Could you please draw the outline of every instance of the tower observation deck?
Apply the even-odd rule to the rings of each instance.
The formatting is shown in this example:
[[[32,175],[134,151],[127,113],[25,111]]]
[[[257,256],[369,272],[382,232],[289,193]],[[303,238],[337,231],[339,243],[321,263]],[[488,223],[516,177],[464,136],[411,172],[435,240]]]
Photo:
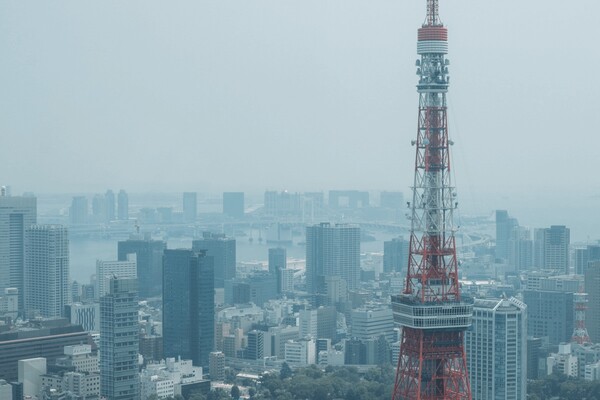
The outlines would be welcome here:
[[[460,294],[453,214],[458,205],[455,190],[451,181],[450,147],[453,143],[449,140],[446,96],[449,84],[448,65],[448,34],[439,17],[437,0],[427,0],[427,16],[424,24],[418,30],[417,52],[419,57],[416,62],[418,81],[419,104],[417,138],[411,142],[416,148],[415,169],[411,210],[411,231],[406,283],[402,293],[391,297],[395,322],[402,327],[401,345],[392,400],[471,399],[464,344],[464,332],[471,324],[473,309],[473,300]]]

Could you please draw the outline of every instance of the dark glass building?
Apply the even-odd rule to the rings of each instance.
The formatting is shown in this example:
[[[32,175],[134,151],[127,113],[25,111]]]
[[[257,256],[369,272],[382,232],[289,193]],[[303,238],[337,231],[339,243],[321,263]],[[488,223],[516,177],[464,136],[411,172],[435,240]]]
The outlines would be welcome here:
[[[214,337],[214,274],[213,259],[204,252],[197,252],[188,249],[164,250],[163,281],[163,351],[165,357],[180,357],[184,359],[191,359],[194,365],[209,368],[209,353],[213,351]]]
[[[140,298],[147,298],[162,295],[162,272],[163,252],[166,248],[166,244],[164,241],[152,240],[149,236],[144,238],[140,237],[139,238],[133,237],[128,240],[118,242],[118,261],[127,261],[127,254],[136,254],[139,295]]]
[[[214,263],[214,274],[215,288],[224,288],[224,281],[234,279],[236,275],[236,243],[235,239],[226,237],[224,234],[217,234],[209,232],[204,232],[202,238],[193,241],[192,250],[196,252],[205,251],[207,256],[213,257]]]
[[[409,242],[400,237],[401,238],[395,238],[390,241],[384,241],[383,271],[387,273],[392,272],[399,272],[406,269],[408,265]]]

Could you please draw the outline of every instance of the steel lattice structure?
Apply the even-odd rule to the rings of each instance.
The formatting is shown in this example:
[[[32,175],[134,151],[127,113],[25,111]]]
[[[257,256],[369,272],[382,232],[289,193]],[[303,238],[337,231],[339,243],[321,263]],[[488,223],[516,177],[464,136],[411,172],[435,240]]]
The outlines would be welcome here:
[[[580,292],[574,294],[575,321],[575,325],[574,330],[571,341],[576,343],[581,344],[591,343],[591,341],[585,325],[585,313],[587,309],[588,297],[587,293]]]
[[[402,327],[402,339],[392,400],[435,399],[471,399],[471,394],[464,345],[464,332],[472,323],[473,301],[460,295],[453,214],[457,206],[455,189],[452,185],[449,147],[453,144],[449,139],[446,95],[449,83],[447,54],[448,50],[447,30],[440,21],[438,10],[438,0],[427,0],[427,19],[418,32],[417,50],[420,57],[417,62],[419,105],[417,139],[411,143],[416,147],[415,171],[412,203],[410,248],[406,281],[404,292],[391,298],[395,321]]]

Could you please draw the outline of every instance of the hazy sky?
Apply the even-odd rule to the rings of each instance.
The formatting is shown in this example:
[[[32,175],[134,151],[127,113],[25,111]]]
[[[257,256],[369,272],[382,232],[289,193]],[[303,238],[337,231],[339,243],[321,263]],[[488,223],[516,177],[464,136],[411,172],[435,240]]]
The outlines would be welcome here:
[[[416,31],[425,17],[425,0],[366,0],[60,1],[0,1],[0,182],[11,184],[15,192],[102,192],[106,189],[197,191],[287,189],[295,191],[346,188],[408,190],[413,174],[414,148],[409,145],[416,133],[417,99],[415,88]],[[450,129],[458,193],[469,200],[523,197],[542,200],[562,191],[578,199],[600,195],[599,165],[600,63],[600,1],[518,0],[441,0],[441,17],[450,30]]]

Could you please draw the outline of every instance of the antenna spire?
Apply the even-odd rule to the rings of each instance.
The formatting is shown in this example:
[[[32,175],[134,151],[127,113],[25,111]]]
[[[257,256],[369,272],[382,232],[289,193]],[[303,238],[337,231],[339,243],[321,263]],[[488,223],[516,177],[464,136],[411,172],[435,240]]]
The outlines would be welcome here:
[[[437,0],[427,0],[427,21],[426,26],[438,26],[442,25],[440,21],[439,14],[439,1]]]

